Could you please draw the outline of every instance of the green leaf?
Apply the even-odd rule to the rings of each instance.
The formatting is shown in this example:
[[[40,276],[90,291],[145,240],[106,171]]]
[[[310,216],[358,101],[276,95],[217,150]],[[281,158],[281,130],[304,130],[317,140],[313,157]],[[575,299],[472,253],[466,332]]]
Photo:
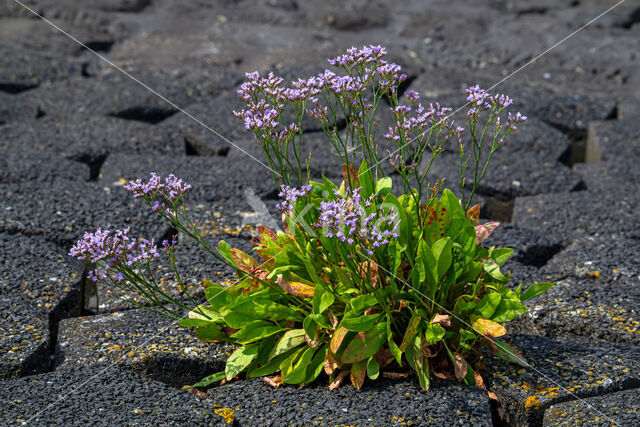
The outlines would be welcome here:
[[[399,366],[402,367],[402,352],[394,341],[392,336],[390,316],[387,312],[387,341],[391,352]]]
[[[414,314],[412,317],[406,330],[402,341],[399,347],[400,350],[403,351],[412,343],[416,334],[421,320],[421,316]]]
[[[452,261],[452,243],[450,237],[445,237],[434,242],[431,248],[433,254],[436,261],[436,268],[434,272],[436,278],[436,282],[439,282],[445,274],[451,265]]]
[[[527,312],[528,308],[522,304],[519,300],[515,299],[507,299],[503,297],[499,305],[493,314],[494,315],[490,318],[494,321],[499,322],[507,322],[512,320],[516,317]]]
[[[211,307],[217,311],[219,311],[225,306],[233,301],[233,295],[229,292],[227,288],[211,282],[211,285],[205,289],[205,296]]]
[[[312,320],[322,327],[328,329],[332,329],[332,327],[327,316],[325,315],[314,314],[310,314],[306,317]]]
[[[190,386],[185,386],[180,390],[186,390],[194,388],[202,388],[207,387],[212,384],[219,381],[223,380],[225,377],[225,372],[221,371],[208,376],[204,378],[198,382]]]
[[[363,160],[358,172],[358,176],[360,181],[360,185],[362,189],[361,198],[365,199],[369,198],[374,192],[374,186],[371,180],[368,166],[366,160]]]
[[[278,341],[269,355],[268,360],[270,360],[304,343],[305,341],[305,333],[304,329],[293,329],[285,332],[281,338]]]
[[[217,245],[217,249],[220,255],[221,255],[234,266],[236,266],[236,264],[232,254],[231,249],[232,249],[228,243],[223,240],[220,240]]]
[[[283,377],[283,382],[290,384],[299,384],[303,382],[305,378],[308,366],[313,357],[317,350],[312,348],[307,348],[302,354],[291,371],[287,375]]]
[[[319,376],[322,371],[324,366],[324,362],[329,349],[328,344],[324,344],[318,351],[313,358],[311,362],[307,368],[305,378],[303,383],[307,384],[315,380]]]
[[[378,302],[376,297],[372,294],[364,294],[366,295],[361,295],[351,299],[350,303],[352,310],[352,312],[358,315],[362,314],[366,309],[376,306]]]
[[[440,324],[436,323],[430,323],[425,330],[425,340],[431,345],[432,345],[440,341],[444,336],[446,331]]]
[[[261,366],[255,368],[247,372],[247,378],[254,378],[268,375],[272,374],[280,369],[282,362],[301,349],[293,348],[288,351],[275,357],[265,364]]]
[[[206,326],[196,327],[195,330],[196,337],[201,340],[206,342],[219,341],[229,341],[229,336],[221,331],[220,325],[215,324],[211,324]]]
[[[281,327],[272,324],[272,323],[260,320],[259,320],[248,323],[244,328],[230,336],[241,344],[245,344],[253,342],[272,335],[283,330]]]
[[[186,318],[182,319],[178,322],[179,326],[186,327],[208,326],[211,324],[216,324],[213,321],[200,318]]]
[[[347,318],[342,320],[340,326],[348,330],[358,332],[363,331],[367,331],[371,329],[376,321],[380,318],[381,314],[376,314],[372,315],[367,315],[354,318]]]
[[[382,202],[381,208],[386,209],[392,208],[393,213],[397,213],[400,220],[399,228],[400,242],[406,245],[411,239],[411,231],[410,227],[412,227],[413,223],[407,220],[407,216],[405,211],[402,205],[398,199],[392,194],[388,194],[385,198],[383,204]]]
[[[507,282],[509,279],[500,272],[500,268],[498,264],[492,259],[488,258],[483,260],[483,267],[485,271],[493,278],[501,282]]]
[[[227,360],[225,368],[225,379],[230,380],[241,372],[257,357],[259,349],[259,345],[258,343],[245,346],[242,346],[235,350],[233,354]]]
[[[304,321],[303,322],[303,328],[307,335],[308,336],[312,338],[314,337],[316,329],[318,325],[313,319],[309,317],[305,317]]]
[[[367,377],[372,380],[376,380],[378,378],[379,374],[379,365],[375,357],[373,356],[371,357],[370,357],[367,363],[366,369],[367,373]]]
[[[496,261],[497,264],[501,266],[510,258],[514,251],[513,249],[507,248],[499,248],[497,249],[493,249],[489,252],[489,256]]]
[[[375,191],[376,192],[382,195],[385,195],[391,190],[392,186],[392,179],[389,177],[384,177],[380,179],[379,179],[376,184]]]
[[[493,344],[497,347],[496,355],[504,360],[515,363],[521,366],[525,367],[529,367],[529,365],[523,357],[517,350],[505,342],[493,340]]]
[[[535,283],[528,287],[520,299],[523,301],[537,297],[556,284],[556,282],[552,282],[548,283]]]
[[[491,292],[493,293],[486,294],[478,304],[475,309],[474,312],[482,317],[490,319],[499,305],[502,298],[501,294],[496,292]]]
[[[376,353],[382,346],[385,340],[387,322],[380,322],[374,326],[371,330],[356,334],[350,342],[340,358],[340,362],[344,364],[354,363],[368,358]]]
[[[456,213],[460,215],[465,216],[465,214],[461,204],[459,200],[452,191],[447,188],[445,188],[440,198],[440,200],[448,210],[453,217]]]
[[[302,347],[296,350],[280,364],[280,368],[281,372],[283,378],[289,374],[292,370],[295,362],[303,351],[305,351],[305,347]],[[310,349],[307,346],[306,349]]]

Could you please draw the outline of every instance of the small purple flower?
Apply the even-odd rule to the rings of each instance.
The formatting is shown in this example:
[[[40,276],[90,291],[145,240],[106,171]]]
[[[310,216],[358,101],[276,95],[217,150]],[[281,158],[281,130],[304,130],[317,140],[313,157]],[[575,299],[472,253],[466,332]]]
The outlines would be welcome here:
[[[511,131],[513,131],[517,129],[516,125],[526,121],[527,117],[522,115],[519,111],[514,117],[511,113],[508,113],[507,124],[507,128]]]
[[[372,255],[372,249],[388,244],[391,238],[398,238],[397,229],[399,225],[396,215],[392,214],[390,210],[385,212],[383,208],[367,215],[365,208],[370,207],[376,195],[371,196],[368,200],[362,201],[360,195],[361,187],[351,190],[347,188],[344,196],[334,189],[336,199],[321,202],[319,209],[320,214],[316,225],[324,230],[326,238],[335,238],[350,245],[356,244],[368,254]]]
[[[283,202],[277,204],[276,208],[280,210],[281,212],[286,213],[293,211],[294,205],[298,198],[306,196],[311,190],[311,185],[307,185],[303,186],[299,189],[285,185],[281,185],[281,191],[278,196],[283,199]]]
[[[114,267],[123,266],[130,267],[139,263],[145,263],[160,256],[153,240],[149,241],[145,239],[137,240],[129,236],[130,228],[115,231],[114,235],[99,228],[93,233],[85,233],[83,239],[79,240],[71,249],[69,254],[79,260],[86,261],[96,264],[97,268],[88,273],[88,278],[94,281],[107,278]],[[116,280],[120,281],[123,277],[120,273],[116,273]]]
[[[171,174],[163,180],[155,173],[151,173],[151,177],[147,183],[142,182],[142,180],[138,179],[125,185],[125,189],[133,194],[134,198],[138,199],[142,199],[150,205],[154,211],[163,211],[170,215],[172,211],[169,205],[173,205],[180,200],[191,187],[182,180]]]

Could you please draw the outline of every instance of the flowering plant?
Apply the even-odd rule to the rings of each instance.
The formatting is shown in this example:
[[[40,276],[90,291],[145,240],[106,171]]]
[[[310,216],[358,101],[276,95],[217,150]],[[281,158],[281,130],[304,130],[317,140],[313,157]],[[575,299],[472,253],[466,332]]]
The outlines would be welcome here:
[[[239,281],[229,287],[204,281],[206,303],[193,306],[179,325],[193,327],[197,336],[205,341],[238,343],[223,372],[213,374],[193,386],[206,386],[216,381],[227,381],[244,372],[247,377],[263,377],[270,385],[311,383],[324,371],[334,388],[348,375],[355,388],[361,388],[366,377],[375,380],[380,374],[392,377],[414,372],[425,391],[433,375],[482,386],[480,346],[486,345],[492,353],[517,363],[525,363],[520,354],[498,338],[507,332],[503,324],[528,310],[521,302],[542,294],[553,283],[535,283],[524,290],[507,288],[510,278],[499,270],[514,250],[479,246],[498,224],[479,224],[479,206],[469,205],[495,151],[526,117],[504,113],[512,101],[504,95],[492,96],[477,86],[467,89],[470,108],[467,114],[471,154],[465,153],[462,136],[465,131],[448,118],[451,110],[434,103],[424,107],[417,92],[408,91],[400,103],[399,86],[406,77],[398,65],[386,62],[384,48],[372,46],[352,50],[329,61],[343,73],[328,71],[285,87],[281,78],[250,73],[238,92],[247,107],[236,114],[261,145],[280,191],[283,232],[258,226],[254,257],[220,241],[216,251],[209,247],[187,215],[183,198],[189,186],[172,175],[164,180],[153,174],[149,182],[133,181],[126,188],[173,224],[174,228],[198,241],[206,250],[235,269]],[[189,308],[157,287],[149,262],[160,256],[153,242],[132,240],[128,229],[111,235],[101,230],[88,235],[73,248],[70,254],[97,265],[90,277],[126,290],[139,292],[152,303],[150,309],[181,319],[174,307]],[[310,180],[310,159],[303,160],[303,120],[306,115],[317,121],[340,156],[344,180],[339,185],[326,178]],[[427,173],[447,142],[455,137],[460,153],[460,199],[441,182],[427,183]],[[391,177],[384,174],[376,139],[378,121],[375,114],[382,100],[389,103],[392,121],[382,138],[396,147],[387,157],[394,171],[402,180],[402,192],[394,196]],[[174,241],[162,243],[175,270]],[[488,156],[482,156],[486,135],[492,135]],[[473,183],[464,182],[471,161]],[[347,122],[344,130],[339,130],[339,120]],[[187,292],[176,269],[178,284]]]

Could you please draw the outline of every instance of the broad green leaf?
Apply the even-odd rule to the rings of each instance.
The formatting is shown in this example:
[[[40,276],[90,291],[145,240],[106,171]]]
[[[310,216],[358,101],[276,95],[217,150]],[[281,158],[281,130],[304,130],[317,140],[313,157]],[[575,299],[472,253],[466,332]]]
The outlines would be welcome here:
[[[507,299],[503,297],[499,305],[491,318],[493,321],[500,322],[507,322],[512,320],[516,317],[527,312],[528,311],[527,307],[522,304],[519,300],[515,299]]]
[[[523,301],[534,298],[540,295],[550,288],[555,285],[555,281],[550,283],[535,283],[528,287],[520,299]]]
[[[360,181],[360,185],[362,189],[361,198],[365,199],[369,198],[374,192],[374,186],[371,180],[369,169],[366,160],[363,160],[358,172],[358,176]]]
[[[443,237],[451,222],[451,216],[443,203],[438,200],[434,200],[430,206],[425,206],[426,212],[426,217],[424,233],[429,242],[434,242]]]
[[[207,387],[212,384],[219,381],[223,380],[225,377],[225,372],[221,371],[208,376],[204,378],[198,382],[190,386],[185,386],[180,390],[186,390],[194,388]]]
[[[436,261],[436,268],[435,275],[437,279],[436,281],[440,281],[447,271],[451,265],[452,261],[452,243],[449,237],[444,238],[440,239],[433,243],[431,249],[433,253],[434,257]]]
[[[445,188],[440,198],[440,200],[449,211],[451,215],[458,214],[464,215],[464,211],[459,200],[451,190]]]
[[[368,358],[377,352],[385,342],[387,322],[380,322],[374,326],[370,331],[360,332],[354,336],[341,356],[340,361],[344,364],[354,363]]]
[[[313,264],[309,259],[305,258],[303,259],[305,266],[305,267],[310,278],[317,284],[321,283],[321,282],[315,268]]]
[[[392,179],[389,177],[384,177],[380,179],[379,179],[376,184],[375,191],[376,192],[382,195],[386,195],[392,187]]]
[[[309,317],[305,317],[304,321],[303,322],[303,328],[307,336],[313,338],[315,334],[316,329],[318,325],[313,319]]]
[[[196,337],[201,340],[206,342],[223,341],[229,341],[229,336],[225,333],[221,331],[221,327],[216,324],[211,324],[206,326],[196,327],[195,330]]]
[[[376,380],[378,378],[379,374],[379,365],[375,357],[373,356],[371,357],[370,357],[367,363],[366,371],[367,373],[367,377],[372,380]]]
[[[519,352],[507,343],[500,341],[493,341],[493,343],[497,348],[496,355],[504,360],[512,362],[524,367],[528,367],[530,366]]]
[[[259,349],[259,343],[243,346],[242,346],[235,350],[233,354],[227,360],[225,368],[225,378],[229,381],[245,369],[257,356]]]
[[[347,344],[342,342],[353,337],[353,333],[349,335],[349,331],[346,328],[340,327],[334,331],[330,343],[330,349],[333,354],[337,354],[340,348]]]
[[[322,327],[328,329],[332,329],[332,327],[327,316],[326,315],[310,314],[307,317],[315,322]]]
[[[179,326],[186,327],[208,326],[211,324],[216,324],[213,321],[200,318],[186,318],[182,319],[178,322]]]
[[[403,339],[399,347],[400,351],[404,351],[410,343],[412,343],[417,332],[421,320],[421,316],[414,314],[411,319],[403,337]]]
[[[483,267],[486,273],[490,275],[493,278],[501,282],[507,282],[509,279],[503,275],[500,271],[499,265],[492,259],[483,259]]]
[[[312,348],[307,348],[302,354],[299,359],[295,364],[293,368],[287,375],[283,377],[283,382],[290,384],[299,384],[303,382],[305,378],[308,366],[317,350]]]
[[[414,341],[411,354],[415,371],[418,376],[420,386],[422,390],[428,390],[429,386],[429,375],[428,360],[423,354],[421,350],[422,345],[422,341],[421,336],[417,335]]]
[[[213,283],[205,289],[205,296],[210,305],[216,310],[220,310],[226,305],[233,301],[233,296],[228,290],[228,288]]]
[[[220,240],[217,245],[217,249],[220,255],[221,255],[234,266],[236,265],[232,255],[231,248],[229,244],[223,240]]]
[[[319,376],[323,369],[326,356],[328,352],[329,348],[328,344],[324,344],[318,351],[313,358],[311,362],[308,366],[306,372],[305,378],[303,382],[307,384],[315,380]]]
[[[288,358],[296,352],[302,350],[297,348],[293,348],[288,351],[275,357],[265,364],[248,371],[247,378],[254,378],[268,375],[272,374],[280,369],[280,365]]]
[[[268,360],[270,360],[277,356],[290,350],[304,343],[305,341],[305,333],[304,329],[293,329],[285,332],[281,338],[278,341],[269,355]]]
[[[489,254],[490,257],[495,260],[497,264],[501,266],[510,258],[514,251],[513,249],[507,248],[498,248],[496,249],[492,249]]]
[[[281,331],[282,328],[269,322],[259,320],[248,323],[244,328],[230,336],[242,344],[250,343],[272,335]]]
[[[425,329],[425,340],[431,345],[432,345],[440,341],[444,336],[446,331],[440,324],[436,323],[430,323]]]
[[[351,366],[350,374],[350,378],[353,385],[356,390],[359,390],[362,386],[364,382],[366,374],[367,366],[367,360],[362,360],[355,363]]]
[[[235,248],[231,248],[230,251],[234,261],[237,267],[241,270],[245,272],[251,272],[255,267],[259,267],[259,265],[255,259],[248,254],[240,250]]]
[[[394,341],[391,329],[391,323],[390,316],[387,312],[387,341],[391,352],[399,366],[402,367],[402,352]]]
[[[294,349],[295,351],[280,364],[280,368],[281,372],[283,378],[287,376],[293,369],[295,363],[298,359],[302,352],[310,348],[300,347],[302,348]]]
[[[358,332],[363,331],[367,331],[371,329],[376,321],[380,318],[381,314],[376,314],[372,315],[366,315],[354,318],[347,318],[342,320],[340,326],[348,330]]]
[[[471,326],[480,334],[484,336],[492,338],[496,338],[502,336],[506,334],[506,328],[498,323],[491,320],[476,316],[471,315]]]
[[[361,295],[351,299],[350,303],[352,310],[352,312],[358,315],[362,314],[366,309],[376,306],[378,302],[377,298],[372,294],[364,294],[366,295]]]
[[[501,294],[496,292],[491,292],[493,293],[486,294],[478,304],[475,309],[474,312],[480,316],[486,318],[491,318],[500,303],[502,298]]]

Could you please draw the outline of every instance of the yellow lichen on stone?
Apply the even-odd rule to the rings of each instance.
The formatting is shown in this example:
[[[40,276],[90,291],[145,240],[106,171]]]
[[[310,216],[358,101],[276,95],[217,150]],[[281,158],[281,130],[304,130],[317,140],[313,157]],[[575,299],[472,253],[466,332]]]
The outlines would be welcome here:
[[[528,397],[527,398],[524,405],[527,409],[534,407],[534,408],[539,409],[542,405],[542,403],[538,400],[537,396],[533,395]]]
[[[234,421],[235,417],[233,410],[231,408],[223,407],[224,408],[215,409],[214,412],[217,415],[223,418],[227,424],[231,424]]]

